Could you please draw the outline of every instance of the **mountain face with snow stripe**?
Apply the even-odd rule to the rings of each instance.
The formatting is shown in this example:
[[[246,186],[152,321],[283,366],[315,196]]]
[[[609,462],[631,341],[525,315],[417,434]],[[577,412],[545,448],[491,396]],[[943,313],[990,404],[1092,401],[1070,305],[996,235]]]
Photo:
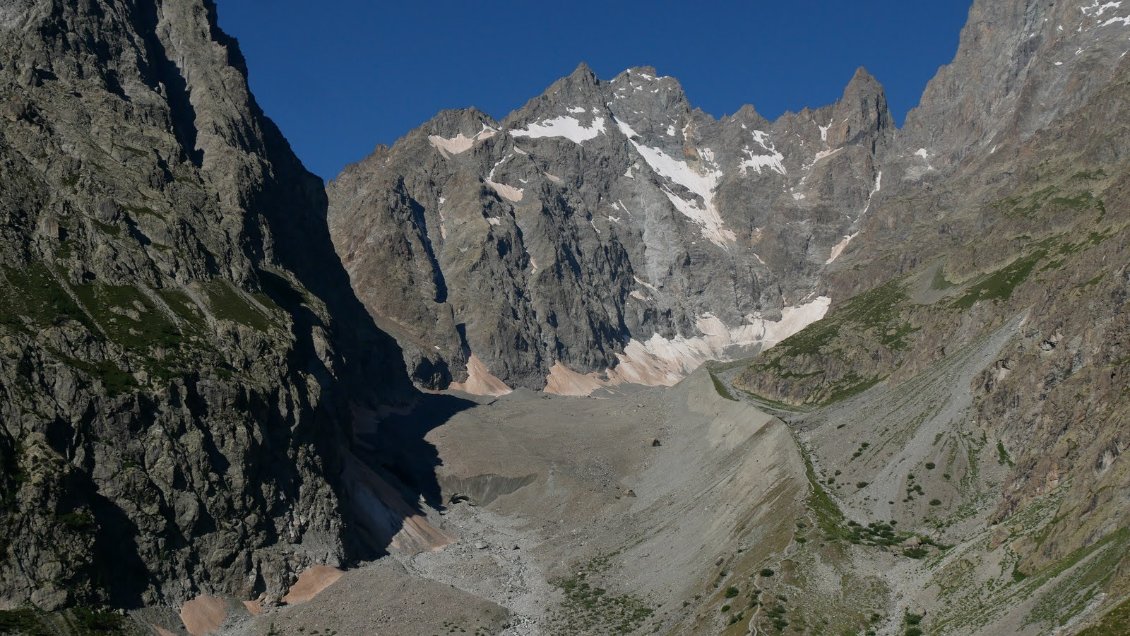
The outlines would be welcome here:
[[[415,380],[426,386],[492,387],[490,393],[517,386],[580,393],[606,382],[674,383],[704,360],[776,342],[822,316],[828,305],[819,272],[842,251],[881,185],[880,156],[890,144],[894,130],[881,86],[861,68],[836,105],[766,120],[748,106],[719,121],[691,107],[679,83],[648,68],[631,69],[602,82],[584,65],[499,123],[476,110],[446,111],[395,144],[346,169],[329,187],[331,233],[354,286],[378,324],[398,337]]]

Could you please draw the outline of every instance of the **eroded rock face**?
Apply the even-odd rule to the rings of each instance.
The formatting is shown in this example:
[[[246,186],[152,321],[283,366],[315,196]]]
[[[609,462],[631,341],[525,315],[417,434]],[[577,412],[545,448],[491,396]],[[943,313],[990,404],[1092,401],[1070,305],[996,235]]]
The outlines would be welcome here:
[[[475,110],[446,111],[399,141],[346,170],[329,187],[331,233],[354,286],[372,315],[401,342],[413,379],[432,388],[463,381],[479,366],[510,387],[591,386],[604,380],[672,384],[706,359],[723,357],[733,348],[770,344],[819,317],[827,306],[818,274],[841,250],[882,184],[879,160],[894,132],[881,86],[861,68],[836,105],[766,121],[749,106],[719,121],[691,107],[677,81],[647,68],[630,69],[609,81],[600,81],[584,65],[499,123]],[[596,374],[579,383],[569,374]]]
[[[242,58],[234,43],[218,30],[211,0],[77,1],[5,1],[0,13],[0,295],[0,486],[4,503],[0,521],[0,605],[13,606],[29,601],[48,609],[74,603],[110,602],[118,606],[179,602],[198,594],[281,595],[297,570],[313,562],[335,565],[356,554],[364,540],[346,493],[337,483],[350,437],[351,408],[374,412],[405,397],[408,388],[396,344],[377,330],[349,290],[347,278],[334,256],[325,223],[326,197],[318,179],[306,172],[248,92]]]
[[[839,403],[877,383],[904,391],[962,351],[978,350],[994,331],[1022,316],[1016,332],[971,382],[972,404],[953,417],[953,430],[969,429],[985,446],[968,454],[1007,473],[988,498],[975,502],[967,490],[952,489],[973,502],[968,508],[1009,529],[1020,527],[1020,515],[1050,510],[1039,536],[1009,537],[1019,572],[1044,572],[1077,551],[1124,539],[1130,510],[1125,499],[1130,473],[1120,456],[1127,445],[1126,336],[1130,322],[1126,309],[1130,170],[1128,158],[1130,10],[1116,2],[975,2],[954,63],[941,70],[884,157],[883,195],[876,197],[859,235],[823,278],[833,297],[853,299],[832,308],[826,321],[755,361],[737,380],[740,387],[774,399],[812,407]],[[1103,589],[1118,599],[1128,586],[1122,556],[1103,570]],[[977,485],[976,471],[962,468],[951,475]],[[908,462],[894,472],[913,471]]]

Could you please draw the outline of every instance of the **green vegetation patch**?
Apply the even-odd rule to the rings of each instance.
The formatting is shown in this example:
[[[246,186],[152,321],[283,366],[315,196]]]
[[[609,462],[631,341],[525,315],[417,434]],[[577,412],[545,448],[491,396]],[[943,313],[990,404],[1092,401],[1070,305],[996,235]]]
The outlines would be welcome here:
[[[1103,616],[1100,622],[1079,632],[1078,636],[1125,636],[1130,628],[1130,599],[1127,599]]]
[[[1108,176],[1104,169],[1100,167],[1094,170],[1084,170],[1078,171],[1071,176],[1071,180],[1079,180],[1092,181],[1104,179]]]
[[[173,289],[165,288],[157,291],[158,294],[170,309],[178,318],[191,325],[198,327],[204,325],[204,321],[203,316],[193,301],[189,298],[187,294],[179,290]]]
[[[969,287],[963,296],[953,302],[952,306],[961,309],[971,308],[976,302],[984,300],[1008,300],[1017,286],[1027,279],[1039,262],[1045,257],[1046,253],[1041,250],[1019,258],[1010,264],[984,277]]]
[[[78,628],[76,632],[80,634],[125,634],[126,622],[125,618],[115,612],[97,610],[84,607],[73,608],[69,613],[73,621],[74,626]]]
[[[905,285],[900,281],[891,281],[856,296],[827,316],[788,338],[755,360],[746,373],[766,373],[782,380],[792,379],[803,380],[827,375],[823,364],[813,370],[812,359],[831,356],[846,358],[843,341],[861,337],[870,342],[876,342],[891,351],[906,351],[911,347],[910,336],[920,330],[901,317],[909,301]],[[883,375],[865,376],[849,373],[842,377],[804,382],[803,386],[808,389],[804,401],[810,404],[826,405],[850,398],[872,387],[885,379]]]
[[[801,447],[806,473],[810,486],[810,491],[807,503],[815,518],[817,526],[831,539],[840,539],[847,538],[847,534],[844,529],[844,515],[833,499],[818,481],[814,468],[807,452]]]
[[[620,552],[616,551],[609,554],[597,556],[581,567],[575,576],[553,580],[549,582],[563,592],[564,600],[559,610],[551,615],[551,632],[562,634],[590,633],[595,634],[626,634],[638,630],[646,619],[653,615],[653,610],[640,598],[629,594],[617,595],[600,586],[596,579],[613,567],[613,560]]]
[[[561,612],[553,616],[552,629],[565,634],[588,633],[613,633],[626,634],[636,631],[653,612],[641,598],[628,594],[616,595],[601,587],[589,583],[583,575],[551,581],[553,585],[561,589],[565,596]]]
[[[71,634],[75,636],[106,636],[138,633],[130,624],[126,618],[114,612],[80,606],[60,612],[47,613],[32,607],[26,607],[13,610],[0,611],[0,634],[17,634],[21,636],[55,636],[61,633]]]
[[[739,401],[729,390],[727,386],[712,372],[709,372],[712,382],[717,393],[723,398],[732,401]]]
[[[1006,198],[994,203],[991,207],[1008,217],[1033,219],[1046,209],[1054,211],[1064,210],[1081,212],[1094,209],[1105,213],[1105,207],[1102,201],[1089,191],[1062,192],[1060,187],[1051,185],[1026,195],[1019,195]],[[1096,180],[1106,176],[1101,170],[1095,173],[1077,172],[1071,180]]]
[[[102,381],[108,395],[112,397],[128,392],[136,387],[136,382],[133,375],[123,370],[116,364],[110,361],[91,362],[74,358],[50,348],[51,353],[69,366],[84,372],[88,375]]]
[[[187,295],[178,290],[164,289],[156,291],[159,298],[152,298],[140,288],[127,285],[108,285],[97,282],[71,286],[41,263],[34,263],[22,268],[5,267],[0,272],[0,292],[7,302],[0,305],[0,327],[31,334],[69,322],[80,323],[94,340],[116,345],[106,360],[79,359],[53,349],[48,349],[60,361],[102,382],[110,395],[117,395],[137,388],[134,376],[123,368],[144,369],[154,378],[168,379],[177,376],[188,366],[197,367],[199,360],[191,354],[195,349],[210,347],[208,343],[195,342],[182,331],[182,326],[200,328],[204,326],[203,315]],[[245,311],[254,313],[255,324],[269,324],[263,316],[247,307]]]
[[[104,234],[114,237],[119,237],[121,234],[121,228],[118,226],[110,223],[106,223],[98,220],[94,220],[94,223],[99,230]]]
[[[109,338],[127,350],[142,355],[148,355],[156,348],[175,349],[179,346],[181,335],[175,325],[136,287],[95,284],[76,286],[75,293]]]
[[[204,285],[210,308],[215,316],[220,319],[236,322],[260,331],[268,331],[272,325],[271,320],[258,309],[225,280],[213,280]]]
[[[1013,468],[1015,465],[1003,443],[1003,441],[997,440],[998,463],[1001,465],[1006,465]]]
[[[1100,244],[1114,235],[1116,231],[1112,228],[1108,227],[1098,231],[1090,231],[1085,238],[1077,242],[1067,242],[1060,245],[1059,252],[1062,255],[1070,255],[1085,251]]]
[[[1014,217],[1033,218],[1045,206],[1047,202],[1059,193],[1059,187],[1051,185],[1026,195],[1015,195],[996,202],[991,207],[1008,217]]]
[[[854,374],[850,374],[840,381],[830,386],[828,397],[821,403],[830,404],[845,400],[861,393],[881,382],[884,378],[879,376],[875,376],[868,378],[863,378]]]
[[[931,283],[931,290],[942,291],[947,290],[957,286],[957,284],[950,281],[946,278],[943,265],[938,265],[935,270]]]
[[[72,511],[58,516],[58,521],[64,526],[70,529],[78,531],[83,531],[93,529],[96,525],[94,517],[86,511]]]
[[[0,304],[0,324],[23,331],[30,327],[42,327],[60,324],[67,320],[73,320],[84,324],[89,328],[93,327],[92,322],[63,286],[59,283],[44,265],[35,262],[21,269],[4,267],[0,281],[0,293],[4,294],[5,302]]]
[[[21,608],[13,610],[0,610],[0,633],[7,634],[19,634],[29,636],[53,636],[54,632],[41,622],[42,613],[32,608]]]
[[[1037,623],[1059,625],[1080,614],[1111,579],[1125,558],[1130,544],[1130,528],[1123,528],[1109,534],[1093,544],[1076,550],[1051,566],[1029,577],[1033,582],[1032,587],[1038,587],[1062,574],[1062,579],[1055,584],[1053,588],[1043,593],[1026,620],[1028,624]]]
[[[896,332],[905,335],[915,330],[901,330],[902,324],[894,324],[900,315],[902,307],[908,299],[904,285],[898,281],[891,281],[854,297],[830,315],[788,338],[768,352],[768,362],[761,362],[759,366],[780,368],[779,362],[782,358],[818,354],[838,337],[842,327],[857,331],[862,330],[879,329],[884,335],[894,327]],[[905,348],[906,344],[900,337],[892,337],[890,345],[896,348]]]
[[[876,330],[884,344],[894,349],[904,349],[908,346],[903,338],[916,330],[898,321],[902,308],[908,300],[905,285],[895,279],[854,297],[830,315],[783,341],[770,351],[774,359],[818,353],[838,336],[842,327],[857,331]]]

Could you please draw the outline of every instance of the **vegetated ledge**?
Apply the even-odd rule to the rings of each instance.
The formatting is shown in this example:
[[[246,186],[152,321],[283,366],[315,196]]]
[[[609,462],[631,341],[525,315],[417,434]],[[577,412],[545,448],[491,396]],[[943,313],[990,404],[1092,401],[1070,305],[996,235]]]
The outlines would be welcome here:
[[[823,406],[850,398],[885,380],[913,346],[912,336],[920,329],[910,321],[909,300],[905,281],[894,280],[857,295],[826,316],[757,357],[734,381],[734,386],[770,406],[778,404],[793,408]],[[854,355],[850,352],[867,352],[867,355]]]

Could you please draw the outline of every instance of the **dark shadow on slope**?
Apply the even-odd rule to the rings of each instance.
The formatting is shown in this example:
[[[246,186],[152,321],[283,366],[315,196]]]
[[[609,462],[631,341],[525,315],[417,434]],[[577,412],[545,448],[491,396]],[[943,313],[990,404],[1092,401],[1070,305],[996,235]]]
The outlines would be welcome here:
[[[164,92],[169,106],[173,131],[186,156],[195,166],[200,167],[203,162],[203,151],[197,148],[196,112],[191,100],[187,83],[176,63],[170,59],[157,33],[159,18],[156,4],[139,3],[134,14],[135,22],[134,26],[135,32],[143,35],[146,57],[150,67],[141,69],[150,88]]]
[[[93,570],[98,575],[112,572],[116,575],[109,580],[96,581],[99,587],[108,593],[107,600],[112,607],[133,608],[143,607],[143,596],[151,575],[138,553],[137,541],[139,530],[136,524],[116,505],[96,492],[93,484],[89,484],[88,501],[97,522],[97,526],[92,553],[95,562]]]
[[[250,212],[244,226],[248,252],[261,267],[257,274],[261,289],[293,317],[296,342],[290,368],[307,370],[319,379],[323,412],[316,430],[295,431],[296,443],[311,442],[325,463],[327,473],[342,505],[346,526],[344,539],[352,559],[371,559],[386,552],[394,536],[414,517],[423,513],[422,500],[436,507],[441,504],[435,469],[441,463],[435,448],[423,438],[427,432],[474,403],[456,398],[421,394],[410,383],[400,347],[391,336],[379,329],[353,291],[347,275],[333,247],[327,223],[328,202],[322,181],[303,167],[273,123],[252,104],[264,130],[265,154],[273,159],[274,171],[266,175],[264,186],[246,202]],[[324,302],[331,318],[328,325],[308,306],[309,302],[282,269],[293,274],[296,282]],[[326,333],[333,349],[322,357],[316,338],[319,330]],[[389,412],[411,411],[412,415],[384,416]]]
[[[434,429],[446,423],[458,413],[478,405],[473,401],[451,395],[423,395],[415,407],[408,413],[391,415],[383,421],[378,431],[358,435],[358,450],[375,465],[409,488],[411,493],[423,497],[426,504],[435,509],[443,509],[441,489],[436,479],[436,470],[442,463],[434,446],[426,440],[426,435]]]

